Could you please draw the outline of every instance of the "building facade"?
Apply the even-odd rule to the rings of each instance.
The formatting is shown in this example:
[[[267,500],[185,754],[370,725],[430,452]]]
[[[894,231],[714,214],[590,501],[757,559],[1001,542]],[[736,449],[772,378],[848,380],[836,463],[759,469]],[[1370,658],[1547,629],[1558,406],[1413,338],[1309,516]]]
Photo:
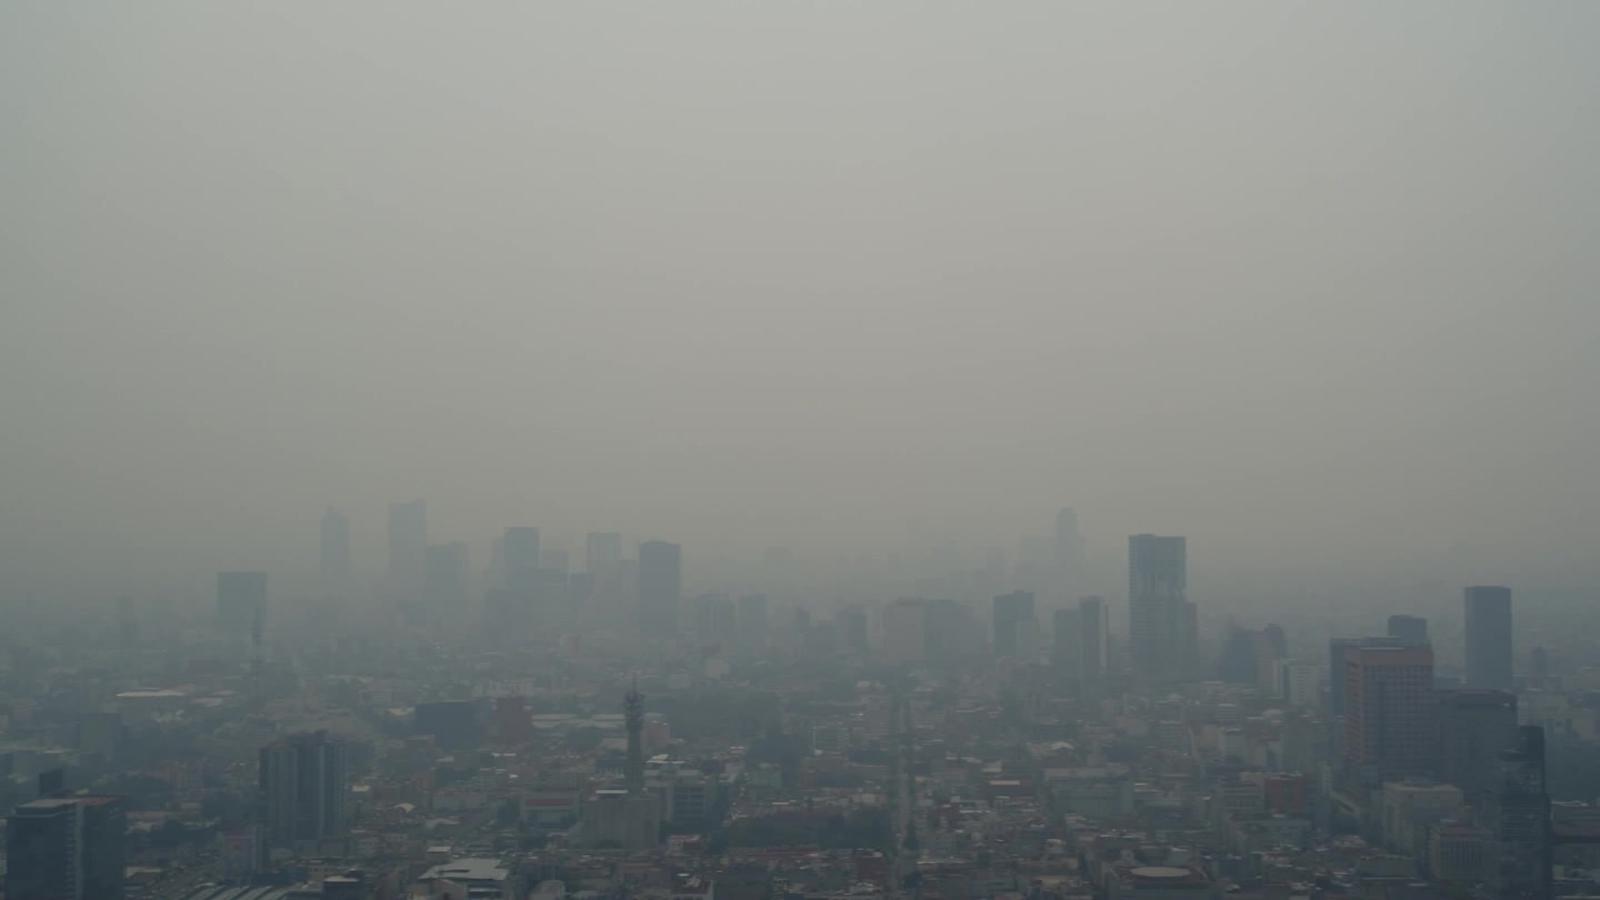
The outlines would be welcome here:
[[[1129,578],[1129,648],[1135,676],[1145,680],[1168,681],[1186,678],[1193,670],[1197,636],[1195,623],[1196,611],[1187,599],[1186,538],[1142,534],[1130,536],[1128,544]]]
[[[388,512],[388,552],[387,569],[388,577],[395,586],[420,588],[424,578],[428,540],[426,501],[419,500],[391,503]]]
[[[1401,614],[1390,615],[1387,621],[1387,632],[1388,636],[1404,643],[1411,644],[1429,644],[1427,619],[1416,616]]]
[[[343,834],[347,826],[346,806],[349,789],[349,748],[345,742],[319,731],[293,735],[263,747],[259,754],[259,817],[264,848],[297,848]]]
[[[681,549],[679,545],[661,541],[648,541],[640,544],[638,578],[639,608],[639,624],[646,634],[658,636],[676,635],[678,610],[682,592]]]
[[[1355,647],[1345,649],[1344,693],[1345,761],[1354,768],[1372,771],[1384,780],[1428,773],[1434,768],[1435,728],[1432,721],[1435,710],[1433,687],[1434,658],[1430,647]]]
[[[106,796],[45,797],[19,806],[7,820],[5,895],[10,900],[121,900],[125,895],[126,826],[124,805],[119,798]]]
[[[1498,690],[1513,690],[1513,638],[1511,592],[1509,588],[1494,586],[1477,586],[1464,589],[1465,652],[1466,683],[1468,687]]]
[[[1438,692],[1437,722],[1439,733],[1438,778],[1461,788],[1469,802],[1477,806],[1498,782],[1500,754],[1513,745],[1517,724],[1517,702],[1515,694],[1505,691],[1463,689]]]
[[[1034,594],[1026,591],[1016,591],[993,598],[993,649],[996,656],[1016,657],[1026,655],[1024,652],[1032,642],[1037,626]]]

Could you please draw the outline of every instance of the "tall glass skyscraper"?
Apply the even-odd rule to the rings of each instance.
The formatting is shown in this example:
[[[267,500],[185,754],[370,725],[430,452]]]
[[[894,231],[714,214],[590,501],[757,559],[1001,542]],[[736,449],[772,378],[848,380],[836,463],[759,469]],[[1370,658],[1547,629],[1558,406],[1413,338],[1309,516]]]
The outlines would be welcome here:
[[[1510,588],[1495,586],[1473,586],[1464,589],[1465,647],[1466,683],[1468,687],[1510,691],[1513,687],[1513,652],[1511,594]]]
[[[1191,674],[1196,650],[1195,611],[1186,598],[1187,566],[1185,538],[1142,534],[1129,537],[1129,642],[1135,676],[1149,680],[1177,680]]]

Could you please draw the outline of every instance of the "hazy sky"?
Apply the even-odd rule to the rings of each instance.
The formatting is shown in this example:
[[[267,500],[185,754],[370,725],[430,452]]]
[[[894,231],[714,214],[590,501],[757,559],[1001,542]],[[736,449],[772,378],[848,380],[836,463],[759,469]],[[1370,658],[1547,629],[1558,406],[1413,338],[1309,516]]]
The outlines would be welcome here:
[[[428,497],[433,535],[484,543],[505,524],[538,524],[560,536],[600,527],[706,546],[832,548],[857,539],[897,547],[913,527],[1008,546],[1072,503],[1098,551],[1112,553],[1131,530],[1190,534],[1192,556],[1235,564],[1367,565],[1466,544],[1494,563],[1549,565],[1553,582],[1595,577],[1600,539],[1600,251],[1600,2],[1353,2],[228,3],[11,1],[0,15],[0,584],[309,562],[325,505],[353,514],[360,563],[377,566],[387,500]]]

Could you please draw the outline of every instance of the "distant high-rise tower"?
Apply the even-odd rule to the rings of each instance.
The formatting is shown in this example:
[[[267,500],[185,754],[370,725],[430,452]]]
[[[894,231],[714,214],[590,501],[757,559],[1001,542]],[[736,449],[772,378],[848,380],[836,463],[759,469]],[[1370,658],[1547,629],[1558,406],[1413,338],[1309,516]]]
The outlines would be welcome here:
[[[1107,665],[1108,618],[1104,598],[1097,596],[1088,596],[1080,599],[1076,624],[1079,630],[1079,650],[1078,655],[1080,679],[1086,683],[1096,682],[1105,676]]]
[[[1084,540],[1079,530],[1078,517],[1074,509],[1069,507],[1059,510],[1055,524],[1055,560],[1057,569],[1058,587],[1066,596],[1071,596],[1070,592],[1073,588],[1084,584],[1084,565],[1086,558]]]
[[[219,624],[226,634],[236,638],[248,638],[254,647],[259,648],[262,642],[267,608],[267,574],[263,572],[222,572],[217,575],[217,607]]]
[[[349,790],[349,753],[345,743],[320,731],[293,735],[263,747],[259,754],[259,797],[263,847],[290,847],[342,834],[346,827],[346,797]]]
[[[514,589],[525,590],[531,589],[536,580],[541,561],[541,537],[538,527],[514,526],[505,529],[503,539],[503,562],[506,586]]]
[[[1427,619],[1415,616],[1400,614],[1390,615],[1387,621],[1387,633],[1390,637],[1407,644],[1429,644]]]
[[[587,535],[585,545],[585,564],[590,580],[591,599],[596,602],[598,614],[610,619],[618,614],[629,591],[628,566],[624,564],[622,536],[615,532],[594,532]]]
[[[41,798],[18,806],[8,819],[5,897],[15,900],[121,900],[125,895],[126,830],[124,806],[119,798],[104,796],[57,796]]]
[[[1466,683],[1468,687],[1501,690],[1513,690],[1512,613],[1510,588],[1495,586],[1475,586],[1464,589]]]
[[[1255,662],[1256,640],[1259,636],[1259,632],[1231,624],[1223,641],[1217,664],[1217,677],[1225,682],[1246,684],[1255,682]]]
[[[1434,724],[1433,653],[1428,645],[1379,647],[1357,645],[1344,648],[1344,760],[1354,767],[1370,769],[1383,779],[1424,774],[1435,770],[1434,742],[1437,736]]]
[[[326,584],[340,584],[346,582],[351,575],[350,526],[348,517],[339,511],[329,508],[322,516],[320,528],[320,575]]]
[[[625,779],[629,795],[642,796],[644,788],[644,779],[642,737],[642,730],[644,718],[643,707],[643,696],[638,692],[636,682],[625,695],[624,704],[625,725],[627,732],[627,753]]]
[[[724,593],[717,592],[700,595],[693,600],[693,630],[703,649],[715,648],[720,651],[733,641],[736,631],[737,608],[733,599]]]
[[[398,586],[420,588],[424,583],[428,542],[426,503],[420,500],[390,504],[388,523],[388,576]]]
[[[1142,534],[1129,537],[1129,643],[1135,674],[1151,680],[1174,680],[1188,676],[1192,671],[1196,649],[1195,610],[1186,598],[1186,538]]]
[[[1025,654],[1037,628],[1034,593],[1025,591],[1015,591],[1009,594],[999,595],[993,598],[993,648],[996,656],[1014,657]]]
[[[639,622],[647,634],[670,637],[676,634],[678,609],[681,599],[681,546],[663,541],[647,541],[640,545],[638,573],[639,597]]]
[[[598,576],[612,571],[621,565],[623,555],[621,534],[614,532],[592,532],[587,535],[585,548],[587,571]]]

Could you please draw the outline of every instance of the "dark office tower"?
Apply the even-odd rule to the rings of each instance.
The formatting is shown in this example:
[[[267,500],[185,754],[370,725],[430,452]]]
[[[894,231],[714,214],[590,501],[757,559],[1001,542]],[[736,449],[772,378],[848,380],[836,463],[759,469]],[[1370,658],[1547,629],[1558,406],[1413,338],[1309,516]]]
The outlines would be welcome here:
[[[1439,691],[1437,716],[1439,761],[1437,775],[1440,780],[1461,788],[1468,802],[1476,809],[1481,809],[1486,796],[1497,785],[1501,753],[1513,745],[1517,724],[1517,697],[1510,692],[1474,689]]]
[[[993,647],[996,656],[1013,657],[1026,654],[1037,627],[1035,611],[1035,596],[1032,592],[1016,591],[1011,593],[997,596],[993,598]]]
[[[5,897],[9,900],[122,900],[126,851],[126,822],[122,799],[108,796],[45,797],[18,806],[8,819]]]
[[[1511,592],[1509,588],[1493,586],[1475,586],[1464,589],[1466,683],[1468,687],[1501,690],[1513,690],[1513,673]]]
[[[1429,773],[1435,768],[1434,741],[1438,738],[1433,717],[1436,708],[1433,684],[1433,656],[1431,648],[1425,645],[1400,647],[1346,647],[1344,657],[1344,721],[1345,731],[1344,758],[1351,767],[1368,770],[1384,779]]]
[[[349,751],[345,743],[320,731],[292,735],[260,749],[258,771],[261,837],[263,848],[283,847],[292,848],[342,834],[346,827],[346,799],[349,789]]]
[[[1186,598],[1186,538],[1142,534],[1129,537],[1129,643],[1135,675],[1148,680],[1175,680],[1186,676],[1195,652],[1195,611]]]
[[[469,566],[469,555],[468,546],[460,541],[447,544],[433,545],[427,548],[425,575],[425,592],[428,599],[437,604],[459,605],[466,600]]]
[[[396,586],[421,588],[425,577],[427,546],[426,502],[419,500],[390,504],[388,523],[388,576]]]
[[[648,541],[640,544],[638,573],[639,611],[638,621],[646,634],[658,637],[670,637],[676,634],[678,608],[681,598],[681,549],[680,545],[659,541]]]
[[[1387,621],[1387,635],[1405,644],[1414,645],[1429,644],[1428,624],[1425,618],[1410,615],[1396,614],[1389,617]]]
[[[348,581],[351,574],[350,528],[348,517],[336,510],[329,508],[322,517],[320,527],[320,574],[325,584],[342,584]]]
[[[1238,684],[1255,684],[1257,669],[1256,653],[1260,633],[1254,630],[1235,626],[1231,626],[1223,643],[1217,666],[1217,676],[1221,681]]]
[[[541,541],[539,528],[526,526],[506,527],[502,540],[503,568],[505,575],[505,585],[514,589],[525,590],[531,588],[540,567],[541,551]]]
[[[1107,668],[1108,618],[1104,598],[1097,596],[1088,596],[1079,600],[1077,623],[1080,638],[1079,661],[1080,678],[1087,683],[1093,683],[1103,678]]]
[[[765,593],[741,596],[738,601],[737,616],[737,627],[742,649],[753,652],[759,652],[765,649],[767,643],[769,623],[769,610],[768,599]]]
[[[1496,788],[1491,792],[1487,819],[1499,847],[1495,896],[1520,900],[1548,900],[1552,895],[1552,837],[1550,827],[1550,803],[1546,783],[1544,731],[1540,726],[1523,726],[1516,730],[1513,747],[1502,752]]]
[[[1278,662],[1287,658],[1287,642],[1282,626],[1270,624],[1261,630],[1232,627],[1224,641],[1217,668],[1219,677],[1224,681],[1241,684],[1253,684],[1265,690],[1274,690]]]
[[[264,630],[267,598],[267,574],[263,572],[222,572],[217,575],[217,603],[218,619],[223,632],[231,637],[250,640],[254,646],[259,647]]]

